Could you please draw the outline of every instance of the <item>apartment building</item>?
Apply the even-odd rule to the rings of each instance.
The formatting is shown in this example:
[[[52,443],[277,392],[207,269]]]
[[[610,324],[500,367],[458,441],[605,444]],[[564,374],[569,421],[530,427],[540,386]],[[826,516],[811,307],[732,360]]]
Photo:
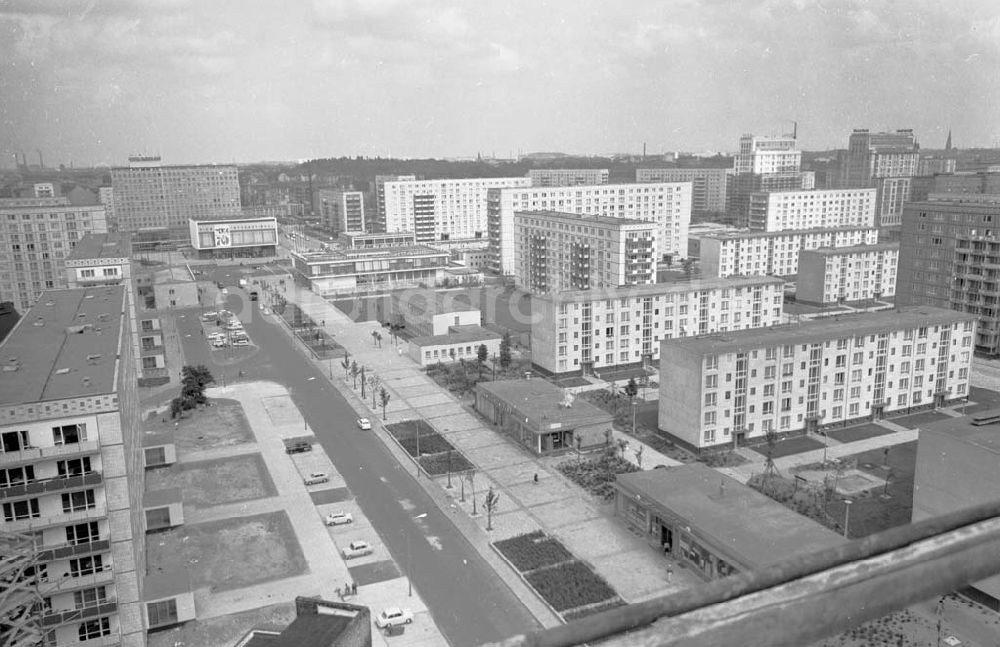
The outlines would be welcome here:
[[[878,230],[873,228],[855,227],[835,227],[768,232],[745,230],[708,233],[700,236],[699,253],[702,276],[709,278],[725,278],[731,276],[767,275],[789,277],[799,273],[800,254],[804,251],[828,247],[838,248],[878,243]]]
[[[386,232],[385,187],[385,182],[408,181],[414,181],[418,178],[414,175],[376,175],[374,183],[375,215],[370,230],[373,232]]]
[[[325,296],[351,296],[361,293],[377,292],[423,285],[435,286],[440,283],[449,264],[449,252],[421,245],[367,249],[333,249],[322,252],[292,253],[292,269],[316,293]]]
[[[332,229],[334,236],[346,231],[357,232],[362,232],[367,230],[365,214],[364,193],[360,191],[345,191],[329,189],[319,189],[314,192],[313,203],[315,207],[315,214],[321,218],[324,225]]]
[[[636,173],[636,183],[663,183],[690,182],[692,186],[692,204],[691,209],[693,214],[722,213],[726,211],[727,181],[733,170],[720,168],[637,168]],[[797,184],[794,188],[800,188]]]
[[[88,234],[108,232],[104,205],[74,206],[64,197],[50,198],[22,198],[0,199],[0,275],[0,302],[12,301],[16,310],[22,313],[34,305],[42,290],[65,287],[64,261],[78,241]]]
[[[904,203],[910,199],[911,178],[917,174],[920,154],[919,147],[912,130],[903,129],[893,132],[871,132],[865,129],[855,129],[849,137],[848,148],[841,162],[842,173],[841,187],[873,187],[877,189],[877,226],[899,226]]]
[[[47,291],[0,346],[0,479],[4,532],[26,534],[35,539],[36,563],[21,575],[43,599],[31,612],[39,615],[46,645],[108,645],[139,646],[146,645],[142,603],[146,529],[142,503],[144,471],[138,435],[140,412],[125,285]]]
[[[977,315],[979,320],[975,345],[977,351],[989,355],[1000,355],[1000,269],[1000,196],[981,194],[931,195],[931,201],[908,203],[903,211],[896,295],[896,303],[903,305],[929,305]]]
[[[504,274],[513,274],[515,255],[513,214],[517,211],[557,211],[562,213],[583,214],[643,220],[657,224],[656,239],[657,252],[661,257],[685,258],[687,254],[687,240],[691,214],[691,183],[621,184],[594,186],[560,187],[540,187],[494,190],[489,192],[489,247],[491,255],[491,271]]]
[[[771,136],[755,136],[747,133],[740,138],[738,152],[734,159],[733,173],[727,177],[727,188],[726,223],[741,227],[748,226],[750,199],[753,194],[760,192],[809,190],[815,187],[815,174],[801,171],[801,151],[796,150],[796,139],[794,135]]]
[[[796,302],[825,306],[840,303],[874,300],[895,297],[899,249],[899,242],[885,243],[858,245],[846,247],[826,247],[800,251],[796,287]]]
[[[239,218],[241,214],[240,191],[236,166],[219,165],[181,166],[162,165],[160,157],[130,157],[128,167],[112,167],[111,174],[116,219],[119,230],[134,232],[149,230],[171,230],[183,237],[187,232],[189,220],[193,218]]]
[[[628,285],[650,284],[656,282],[656,224],[642,220],[546,211],[514,213],[515,282],[536,294]]]
[[[685,339],[661,340],[659,428],[693,451],[718,449],[763,439],[766,433],[816,432],[824,428],[884,417],[888,414],[942,406],[967,395],[976,323],[976,316],[939,308],[918,307],[813,319],[803,323]]]
[[[98,202],[105,206],[107,229],[110,233],[118,231],[117,220],[114,207],[114,197],[113,188],[109,186],[105,186],[98,189]]]
[[[487,190],[496,188],[529,187],[532,181],[526,177],[502,178],[440,179],[435,180],[387,181],[383,184],[386,232],[413,231],[419,243],[456,239],[487,239]]]
[[[929,176],[937,174],[950,174],[955,173],[957,162],[956,158],[929,156],[925,156],[918,159],[915,176]]]
[[[836,227],[875,227],[876,189],[836,189],[828,190],[764,192],[750,195],[748,228],[764,231],[776,231]]]
[[[546,374],[598,374],[601,369],[634,366],[648,366],[660,358],[660,340],[775,325],[782,323],[784,280],[772,277],[744,277],[560,292],[533,298],[531,336],[532,360],[537,369]]]
[[[911,193],[911,201],[920,202],[928,200],[931,194],[951,193],[962,194],[1000,194],[1000,172],[962,172],[949,174],[938,174],[927,176],[920,176],[912,178]]]
[[[593,185],[607,184],[609,180],[609,169],[530,169],[528,176],[531,181],[531,186],[538,187]]]
[[[801,151],[796,149],[796,135],[766,136],[745,134],[740,137],[738,154],[734,157],[734,170],[736,174],[767,174],[801,170]]]

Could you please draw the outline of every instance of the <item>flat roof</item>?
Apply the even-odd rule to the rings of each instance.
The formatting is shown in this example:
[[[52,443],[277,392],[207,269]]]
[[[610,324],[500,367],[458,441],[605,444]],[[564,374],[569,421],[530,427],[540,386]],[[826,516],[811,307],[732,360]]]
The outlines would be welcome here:
[[[479,326],[453,326],[448,330],[455,331],[442,335],[423,336],[411,338],[408,342],[414,345],[420,347],[455,344],[485,341],[500,339],[502,336],[497,333]]]
[[[737,231],[709,231],[697,237],[704,239],[730,240],[744,238],[761,238],[828,233],[836,233],[860,231],[874,231],[878,228],[873,226],[856,226],[822,227],[774,231],[765,231],[750,229],[741,229]]]
[[[153,601],[192,591],[190,575],[188,569],[179,568],[164,572],[146,573],[143,579],[143,602]]]
[[[128,234],[106,233],[91,233],[86,235],[76,243],[75,247],[67,257],[67,260],[99,259],[110,258],[129,258],[131,252]]]
[[[238,216],[226,215],[214,216],[208,215],[206,216],[200,216],[190,217],[188,221],[199,222],[231,222],[235,223],[253,221],[273,221],[276,223],[276,216]]]
[[[946,324],[962,321],[974,321],[978,319],[977,315],[957,312],[952,310],[927,306],[909,306],[872,312],[847,313],[815,318],[800,323],[690,337],[662,340],[661,347],[665,344],[678,345],[689,353],[706,355],[738,352],[766,347],[783,346],[789,344],[814,343],[842,337],[852,337],[908,328]]]
[[[195,282],[187,268],[180,266],[172,266],[159,269],[153,272],[152,277],[154,285],[173,283],[191,283]]]
[[[845,538],[814,521],[793,511],[763,494],[701,463],[693,463],[671,467],[623,474],[617,477],[618,487],[675,514],[684,522],[751,568],[764,566],[846,543]]]
[[[556,302],[579,302],[626,297],[641,297],[683,293],[717,289],[731,289],[764,285],[784,285],[785,281],[781,278],[761,275],[760,276],[718,278],[708,278],[690,281],[677,281],[663,283],[594,288],[588,290],[566,291],[555,294],[533,296],[532,300],[541,299]]]
[[[979,426],[973,425],[974,420],[996,416],[1000,418],[1000,409],[991,410],[968,415],[958,418],[951,417],[921,426],[920,433],[929,432],[950,436],[993,453],[1000,454],[1000,423],[987,424]]]
[[[652,228],[658,227],[656,222],[632,218],[620,218],[609,216],[590,214],[580,214],[568,212],[563,212],[551,210],[532,210],[526,211],[518,210],[514,212],[515,217],[518,216],[541,217],[577,221],[587,221],[599,224],[618,225],[643,225]]]
[[[169,505],[175,503],[181,503],[183,500],[182,488],[177,487],[158,490],[144,490],[143,495],[143,508],[151,508]]]
[[[270,643],[275,647],[317,647],[333,645],[335,640],[339,637],[358,616],[337,615],[322,613],[316,614],[300,615]]]
[[[837,256],[858,253],[875,252],[893,249],[898,250],[900,246],[900,242],[885,242],[869,245],[856,245],[844,247],[824,247],[811,250],[801,250],[800,254],[812,253],[827,256]]]
[[[313,252],[294,252],[293,256],[299,257],[309,263],[317,262],[330,262],[371,258],[418,256],[434,255],[439,256],[449,256],[449,252],[436,249],[426,245],[406,245],[404,246],[348,249],[331,248],[327,251]]]
[[[117,389],[116,378],[122,319],[124,312],[124,285],[44,291],[35,306],[29,309],[0,346],[0,404],[9,405],[56,400],[82,396],[114,393]]]
[[[557,429],[569,429],[582,424],[591,424],[611,421],[613,416],[583,399],[577,398],[572,399],[570,407],[562,407],[567,392],[545,380],[544,379],[506,380],[491,382],[480,382],[475,387],[493,395],[505,402],[520,416],[528,419],[528,425],[538,432],[546,432]]]
[[[408,290],[393,294],[394,305],[406,308],[402,314],[419,315],[429,314],[434,315],[458,312],[480,311],[480,306],[471,304],[471,298],[465,290],[436,290],[428,288],[424,289]]]

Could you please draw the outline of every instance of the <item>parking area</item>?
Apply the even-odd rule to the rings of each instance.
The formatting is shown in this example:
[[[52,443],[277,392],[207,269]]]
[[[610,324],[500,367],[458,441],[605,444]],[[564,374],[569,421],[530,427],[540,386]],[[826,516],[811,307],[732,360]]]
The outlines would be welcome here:
[[[213,351],[223,350],[229,347],[238,348],[249,348],[252,343],[241,322],[233,313],[227,310],[220,310],[203,313],[200,317],[200,321],[206,340]]]

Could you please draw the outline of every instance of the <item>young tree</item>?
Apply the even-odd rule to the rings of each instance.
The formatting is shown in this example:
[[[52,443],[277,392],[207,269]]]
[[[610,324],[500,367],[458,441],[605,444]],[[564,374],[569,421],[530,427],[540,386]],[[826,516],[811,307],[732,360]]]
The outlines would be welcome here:
[[[366,382],[365,368],[363,365],[360,370],[361,395],[361,399],[364,400],[366,399],[366,394],[365,390]]]
[[[373,374],[368,377],[368,382],[370,390],[372,397],[372,407],[375,408],[376,406],[376,399],[378,387],[381,385],[381,379],[375,374]]]
[[[179,417],[183,417],[183,411],[185,410],[184,399],[179,396],[171,400],[170,407],[170,413],[171,419],[175,419]]]
[[[489,355],[488,350],[485,344],[481,344],[478,348],[476,357],[478,365],[479,377],[481,380],[485,361],[487,360]]]
[[[642,466],[642,456],[644,448],[644,445],[639,445],[638,449],[635,452],[635,456],[637,465],[641,470]]]
[[[391,394],[382,386],[379,391],[380,398],[383,411],[383,420],[386,420],[386,408],[391,398]]]
[[[487,511],[488,518],[486,530],[491,531],[492,527],[491,523],[493,514],[497,507],[500,495],[493,490],[491,485],[484,500],[484,506]]]
[[[350,374],[353,379],[353,385],[356,390],[357,387],[357,378],[360,372],[360,368],[356,361],[352,361],[350,368]]]
[[[341,364],[345,370],[345,380],[349,376],[351,364],[351,361],[349,353],[345,354],[345,355]]]
[[[511,357],[511,344],[509,332],[505,332],[501,340],[499,351],[499,362],[502,368],[506,369],[510,366],[512,358]]]
[[[622,459],[624,459],[624,455],[629,443],[624,439],[619,438],[617,442],[620,453]]]
[[[475,516],[478,514],[477,509],[477,503],[475,493],[475,479],[474,481],[475,474],[475,470],[471,470],[467,473],[466,477],[470,485],[472,497],[472,515]]]
[[[639,388],[637,383],[634,377],[631,377],[625,387],[622,388],[626,396],[628,396],[630,403],[632,402],[634,398],[638,393]]]
[[[377,341],[378,334],[377,330],[376,332],[374,329],[371,333],[371,335],[373,339],[373,345],[377,346],[378,340]]]

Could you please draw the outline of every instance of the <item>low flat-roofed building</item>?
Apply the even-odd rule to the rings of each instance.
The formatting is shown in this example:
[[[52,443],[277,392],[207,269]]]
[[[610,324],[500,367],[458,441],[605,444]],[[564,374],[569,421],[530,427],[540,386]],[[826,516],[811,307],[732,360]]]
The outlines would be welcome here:
[[[411,338],[408,343],[408,354],[412,359],[423,367],[440,362],[452,362],[462,359],[468,362],[476,362],[479,346],[486,346],[489,357],[493,357],[499,350],[502,335],[477,325],[458,325],[449,327],[447,333],[442,335],[422,336]]]
[[[411,232],[398,232],[388,233],[353,231],[343,231],[338,234],[337,243],[346,249],[371,249],[387,247],[401,247],[412,246],[416,244],[415,234]]]
[[[364,250],[334,249],[321,252],[292,253],[293,269],[303,280],[307,281],[312,291],[324,296],[347,296],[362,293],[372,293],[419,286],[436,286],[442,281],[444,269],[449,265],[449,253],[422,245],[415,245]]]
[[[285,629],[278,631],[271,629],[253,629],[236,643],[234,647],[372,647],[371,631],[372,623],[369,607],[323,600],[318,598],[297,597],[295,601],[296,607],[296,618]]]
[[[988,421],[1000,419],[1000,408],[957,418],[950,418],[921,426],[914,475],[912,523],[946,514],[967,507],[993,502],[1000,498],[1000,423]],[[1000,612],[1000,575],[970,585],[960,593]]]
[[[415,289],[393,293],[390,305],[390,322],[404,325],[408,334],[417,337],[445,335],[451,326],[481,325],[482,319],[480,307],[472,303],[466,291],[443,291],[428,289]]]
[[[200,290],[194,278],[188,268],[183,266],[171,266],[147,273],[136,282],[145,307],[159,309],[196,307],[200,305]],[[152,295],[152,302],[148,299]]]
[[[615,513],[625,525],[638,532],[650,544],[707,580],[760,568],[846,543],[847,539],[763,494],[701,463],[696,462],[662,469],[654,469],[618,475],[616,483]]]
[[[603,410],[544,380],[536,379],[479,382],[475,388],[475,409],[489,422],[497,427],[500,431],[537,455],[555,454],[573,450],[587,450],[607,444],[612,427],[612,416]]]
[[[831,305],[839,303],[853,303],[894,297],[899,255],[899,242],[891,242],[872,245],[859,245],[839,248],[825,247],[812,250],[802,250],[799,255],[799,264],[796,282],[796,302],[817,305]]]
[[[145,632],[141,612],[145,566],[145,526],[142,508],[144,473],[138,431],[141,418],[125,285],[45,291],[0,346],[0,468],[5,476],[0,492],[3,503],[3,531],[33,534],[39,562],[33,575],[20,579],[48,597],[41,619],[48,645],[78,644],[83,636],[97,644],[145,645]]]
[[[94,233],[86,235],[79,241],[66,258],[64,265],[69,288],[129,283],[131,279],[130,238],[127,233]]]
[[[185,569],[174,569],[169,571],[148,574],[145,579],[144,600],[144,613],[147,630],[155,630],[183,623],[195,619],[196,615],[194,596],[189,571]]]
[[[220,218],[202,217],[188,219],[190,242],[199,259],[222,259],[275,257],[277,253],[278,237],[278,226],[276,217],[250,217]]]

